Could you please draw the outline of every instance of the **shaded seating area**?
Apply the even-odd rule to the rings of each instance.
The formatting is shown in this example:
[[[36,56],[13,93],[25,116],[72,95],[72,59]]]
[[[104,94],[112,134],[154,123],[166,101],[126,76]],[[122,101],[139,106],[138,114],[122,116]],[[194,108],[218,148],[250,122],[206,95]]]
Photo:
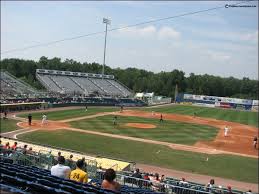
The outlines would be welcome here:
[[[1,189],[3,190],[16,193],[28,193],[37,194],[41,193],[48,194],[67,194],[71,193],[76,194],[91,194],[95,193],[102,194],[110,194],[117,193],[112,191],[100,188],[101,180],[95,179],[86,184],[79,183],[71,180],[59,178],[51,175],[49,170],[41,169],[36,167],[13,164],[11,160],[0,160],[1,181],[0,179]],[[135,188],[124,185],[120,193],[128,194],[133,193],[154,194],[157,193],[147,189]]]

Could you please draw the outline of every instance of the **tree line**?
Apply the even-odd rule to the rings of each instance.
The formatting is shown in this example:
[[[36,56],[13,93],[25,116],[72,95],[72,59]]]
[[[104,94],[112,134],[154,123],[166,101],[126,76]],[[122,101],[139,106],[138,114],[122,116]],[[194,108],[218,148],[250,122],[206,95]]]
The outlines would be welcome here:
[[[246,77],[239,79],[232,77],[225,78],[206,74],[202,75],[196,75],[192,73],[187,77],[183,71],[175,70],[168,72],[153,73],[153,72],[135,68],[129,68],[125,69],[117,68],[112,69],[108,66],[105,66],[105,74],[111,74],[115,76],[115,78],[135,92],[155,92],[156,95],[160,95],[174,97],[175,87],[178,86],[178,92],[207,95],[229,97],[233,97],[249,99],[258,99],[258,80],[252,80]],[[0,68],[6,70],[10,73],[28,83],[38,89],[43,89],[43,87],[37,79],[35,73],[38,68],[48,69],[79,72],[98,73],[102,73],[102,65],[95,62],[91,63],[86,62],[82,63],[76,61],[72,59],[67,59],[63,61],[57,57],[49,59],[43,55],[38,61],[29,60],[12,58],[8,59],[4,59],[0,61]]]

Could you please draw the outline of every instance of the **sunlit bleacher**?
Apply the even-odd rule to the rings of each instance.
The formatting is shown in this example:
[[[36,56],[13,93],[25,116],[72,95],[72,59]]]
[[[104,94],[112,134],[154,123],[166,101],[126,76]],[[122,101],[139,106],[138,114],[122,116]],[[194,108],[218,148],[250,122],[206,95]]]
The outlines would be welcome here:
[[[87,96],[92,94],[96,94],[104,96],[123,97],[127,97],[131,95],[131,91],[125,86],[115,80],[113,75],[106,75],[87,73],[74,72],[64,71],[53,70],[37,69],[36,74],[37,79],[45,86],[48,91],[63,93],[79,94],[83,94]]]
[[[6,71],[0,71],[1,93],[1,95],[11,96],[27,94],[35,94],[36,91],[30,86],[24,82],[18,79]]]

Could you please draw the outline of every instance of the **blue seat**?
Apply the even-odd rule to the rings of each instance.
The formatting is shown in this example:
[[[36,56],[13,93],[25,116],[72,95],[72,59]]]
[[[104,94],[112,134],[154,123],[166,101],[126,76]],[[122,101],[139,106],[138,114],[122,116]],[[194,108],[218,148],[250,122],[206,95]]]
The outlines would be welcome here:
[[[30,183],[30,187],[29,188],[31,192],[35,192],[47,194],[56,194],[55,189],[50,187],[45,186],[37,183],[32,183],[34,182]]]
[[[16,175],[17,177],[23,179],[27,181],[34,181],[35,179],[36,178],[23,173],[17,172]]]
[[[45,179],[39,179],[38,178],[37,183],[47,186],[57,189],[61,188],[60,187],[58,183],[55,183]]]
[[[4,191],[15,194],[30,194],[28,192],[24,191],[21,190],[11,186],[10,185],[0,184],[1,191]]]
[[[27,181],[24,180],[16,177],[14,177],[1,173],[1,179],[3,182],[4,183],[8,183],[6,184],[12,185],[16,187],[26,187],[27,185]]]

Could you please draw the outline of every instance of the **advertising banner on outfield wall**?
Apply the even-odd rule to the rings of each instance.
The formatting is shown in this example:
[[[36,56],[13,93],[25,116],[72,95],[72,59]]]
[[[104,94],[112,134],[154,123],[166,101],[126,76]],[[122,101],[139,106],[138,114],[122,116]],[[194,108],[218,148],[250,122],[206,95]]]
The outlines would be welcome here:
[[[209,102],[219,102],[235,104],[251,105],[253,104],[253,100],[246,99],[232,98],[224,97],[210,96],[200,95],[184,94],[184,100],[193,100],[204,101],[204,103]]]

